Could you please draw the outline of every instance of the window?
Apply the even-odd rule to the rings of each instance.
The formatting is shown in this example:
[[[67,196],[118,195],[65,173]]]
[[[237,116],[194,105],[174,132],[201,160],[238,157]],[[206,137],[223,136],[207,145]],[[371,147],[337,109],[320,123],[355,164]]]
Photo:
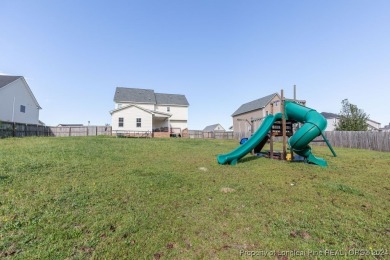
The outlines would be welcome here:
[[[141,127],[141,118],[136,118],[136,127]]]
[[[167,107],[167,112],[170,112],[170,107]]]
[[[120,117],[119,120],[119,124],[118,125],[119,127],[123,127],[124,125],[124,118]]]
[[[21,105],[20,108],[20,112],[25,113],[26,107],[23,105]]]

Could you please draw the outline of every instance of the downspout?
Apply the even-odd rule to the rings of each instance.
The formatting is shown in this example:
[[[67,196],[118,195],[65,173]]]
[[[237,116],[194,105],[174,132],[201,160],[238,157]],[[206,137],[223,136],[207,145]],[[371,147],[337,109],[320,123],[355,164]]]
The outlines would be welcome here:
[[[14,96],[13,104],[12,117],[12,122],[14,122],[14,117],[15,107],[15,103],[16,97]]]

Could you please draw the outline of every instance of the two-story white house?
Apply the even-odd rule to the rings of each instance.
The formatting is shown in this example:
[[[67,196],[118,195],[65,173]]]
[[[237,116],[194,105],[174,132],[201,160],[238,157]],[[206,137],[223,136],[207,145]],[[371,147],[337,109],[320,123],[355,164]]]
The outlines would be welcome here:
[[[115,109],[110,112],[112,119],[112,128],[113,134],[131,132],[157,132],[180,133],[184,129],[188,127],[188,110],[189,104],[185,95],[173,94],[155,93],[154,90],[148,89],[129,88],[117,87],[114,96]]]
[[[23,76],[14,76],[0,75],[0,121],[14,122],[18,123],[31,124],[40,124],[39,117],[39,111],[41,108],[34,95]]]

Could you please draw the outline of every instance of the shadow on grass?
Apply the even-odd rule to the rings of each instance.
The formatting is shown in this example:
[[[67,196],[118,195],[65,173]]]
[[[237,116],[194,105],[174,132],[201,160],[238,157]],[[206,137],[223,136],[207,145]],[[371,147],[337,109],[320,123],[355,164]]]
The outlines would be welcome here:
[[[9,178],[9,176],[6,176],[0,175],[0,180],[5,180]]]
[[[246,157],[242,159],[241,159],[237,162],[242,163],[248,162],[259,159],[261,157],[253,156],[249,156],[251,157]]]

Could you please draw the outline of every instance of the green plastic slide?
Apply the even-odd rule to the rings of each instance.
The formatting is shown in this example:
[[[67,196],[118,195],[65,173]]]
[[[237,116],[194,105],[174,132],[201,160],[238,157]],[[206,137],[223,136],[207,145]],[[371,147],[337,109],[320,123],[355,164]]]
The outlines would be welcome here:
[[[289,138],[288,143],[291,150],[297,154],[305,158],[306,162],[326,167],[327,163],[324,159],[315,157],[311,152],[309,144],[313,139],[322,134],[327,125],[327,122],[325,118],[315,110],[293,102],[285,101],[285,114],[287,120],[295,120],[304,124],[295,132],[293,136]],[[237,164],[237,161],[246,155],[260,143],[268,134],[274,122],[281,119],[283,114],[278,113],[276,114],[267,116],[257,131],[250,137],[248,141],[241,145],[231,152],[229,153],[217,156],[217,160],[219,164],[228,164],[233,165]],[[330,149],[333,150],[328,143]]]
[[[282,115],[281,113],[278,113],[274,115],[269,115],[265,118],[263,122],[259,128],[245,143],[241,145],[231,152],[227,154],[217,156],[217,160],[219,164],[227,164],[234,165],[238,163],[236,162],[247,154],[253,149],[266,137],[274,122],[281,119]]]

